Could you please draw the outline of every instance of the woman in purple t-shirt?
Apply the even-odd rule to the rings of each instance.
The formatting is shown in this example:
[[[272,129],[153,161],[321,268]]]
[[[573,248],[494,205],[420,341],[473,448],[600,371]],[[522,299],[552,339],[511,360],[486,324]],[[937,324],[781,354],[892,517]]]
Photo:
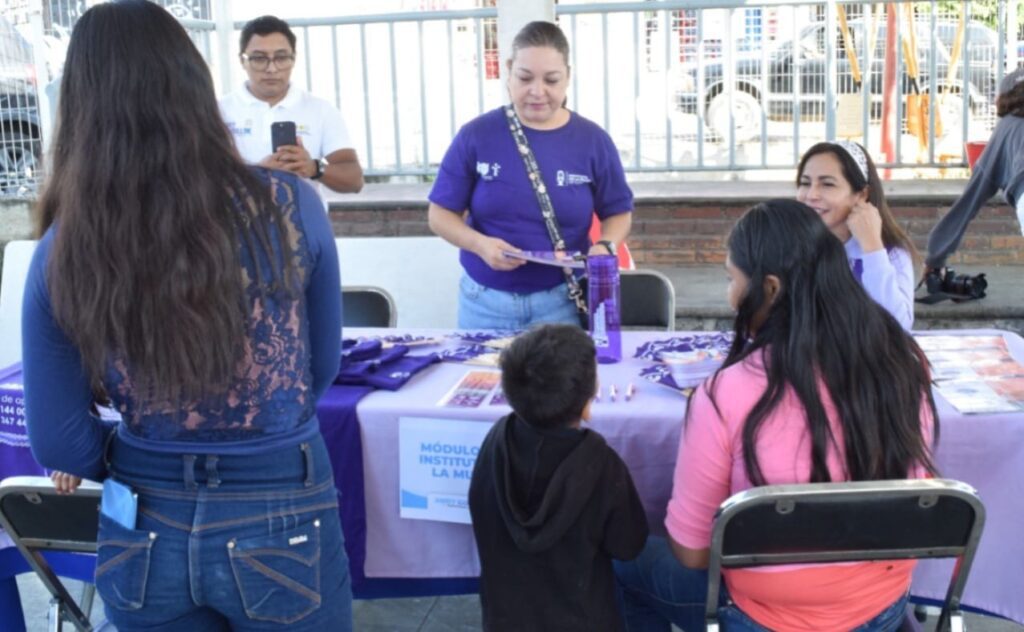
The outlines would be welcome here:
[[[509,127],[504,108],[498,108],[473,119],[461,129],[445,155],[430,196],[429,225],[435,233],[461,249],[460,259],[465,271],[460,283],[459,328],[520,329],[539,322],[579,323],[562,269],[505,256],[509,252],[554,250],[539,203]],[[534,21],[523,28],[513,41],[507,85],[511,102],[536,160],[568,251],[611,254],[630,232],[633,201],[615,145],[604,130],[565,107],[569,76],[567,40],[556,24]],[[601,221],[601,239],[591,246],[587,233],[595,211]]]

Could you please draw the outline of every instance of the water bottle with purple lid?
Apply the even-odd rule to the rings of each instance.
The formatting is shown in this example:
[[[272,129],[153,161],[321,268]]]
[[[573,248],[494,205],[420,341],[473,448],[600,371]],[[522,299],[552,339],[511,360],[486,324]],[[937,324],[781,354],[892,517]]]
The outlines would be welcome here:
[[[620,304],[620,281],[617,257],[613,255],[592,255],[587,257],[586,266],[588,281],[588,298],[590,333],[595,345],[598,363],[614,363],[621,360]]]

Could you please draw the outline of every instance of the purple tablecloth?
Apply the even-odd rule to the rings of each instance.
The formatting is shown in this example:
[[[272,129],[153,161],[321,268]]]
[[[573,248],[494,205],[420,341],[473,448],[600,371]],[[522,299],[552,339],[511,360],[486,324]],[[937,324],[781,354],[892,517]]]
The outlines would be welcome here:
[[[403,519],[399,517],[399,454],[398,423],[399,417],[442,417],[491,423],[507,410],[499,406],[468,410],[438,409],[437,403],[470,367],[446,364],[414,379],[398,393],[372,393],[359,404],[358,413],[363,445],[367,531],[365,572],[368,577],[461,577],[480,572],[471,529],[468,525]],[[964,416],[937,395],[941,436],[936,458],[943,477],[964,481],[976,488],[987,509],[985,530],[966,589],[963,603],[1024,623],[1024,538],[1020,537],[1024,514],[1024,413]],[[615,384],[620,392],[631,381],[640,388],[633,402],[610,402],[606,396],[594,406],[591,427],[602,433],[628,464],[646,508],[651,527],[662,530],[686,399],[668,388],[640,381],[636,375],[648,363],[631,359],[633,349],[643,342],[668,337],[665,332],[625,332],[623,336],[623,363],[599,366],[599,378],[606,395],[608,385]],[[915,574],[913,593],[924,598],[944,599],[952,561],[922,561]],[[932,333],[1003,333],[1015,358],[1024,364],[1024,339],[1013,333],[990,331]]]
[[[442,417],[491,423],[508,410],[500,405],[467,410],[439,409],[437,403],[470,367],[442,363],[415,377],[399,392],[375,392],[365,396],[357,387],[332,387],[317,406],[321,425],[331,456],[341,500],[341,512],[356,593],[361,596],[440,594],[471,590],[474,582],[460,579],[477,575],[480,571],[470,526],[399,518],[398,421],[400,417]],[[1024,413],[964,416],[937,396],[941,428],[937,460],[943,477],[965,481],[977,489],[988,511],[985,531],[966,589],[963,603],[1024,623],[1024,538],[1019,537],[1024,513]],[[671,488],[671,480],[686,401],[680,394],[661,386],[641,381],[636,375],[647,363],[629,358],[640,343],[669,336],[664,332],[626,332],[623,337],[624,362],[599,367],[604,398],[593,407],[592,427],[603,434],[629,465],[653,527],[660,529]],[[0,371],[0,477],[42,473],[29,454],[24,438],[24,426],[8,418],[17,415],[20,369]],[[952,562],[921,562],[916,573],[912,592],[919,597],[943,599]],[[976,331],[959,333],[1003,333],[1015,358],[1024,364],[1024,339],[1010,332]],[[632,402],[608,400],[606,388],[614,383],[620,392],[631,382],[639,388]],[[373,332],[346,330],[347,336]],[[11,395],[12,402],[4,403],[4,393]]]

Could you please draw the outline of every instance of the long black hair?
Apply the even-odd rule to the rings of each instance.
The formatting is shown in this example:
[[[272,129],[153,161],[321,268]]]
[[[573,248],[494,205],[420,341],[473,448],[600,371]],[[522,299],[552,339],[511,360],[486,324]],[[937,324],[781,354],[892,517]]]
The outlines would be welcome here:
[[[73,30],[63,75],[52,169],[44,189],[37,218],[37,235],[57,224],[47,270],[47,280],[56,319],[80,353],[95,390],[102,394],[102,377],[110,360],[123,360],[140,397],[156,402],[180,402],[218,391],[230,382],[245,354],[248,309],[239,257],[240,239],[281,263],[275,268],[275,281],[294,293],[297,284],[291,246],[282,239],[278,256],[273,257],[268,235],[283,223],[282,212],[270,199],[270,188],[242,163],[219,112],[208,67],[183,28],[162,7],[143,0],[126,0],[96,5],[84,13]]]
[[[756,354],[762,354],[768,385],[745,421],[742,433],[744,462],[749,479],[756,485],[766,484],[754,447],[762,426],[790,388],[802,404],[811,441],[811,482],[831,481],[827,465],[828,446],[840,438],[833,437],[818,384],[823,383],[839,416],[845,448],[845,464],[850,480],[875,480],[905,478],[916,463],[935,474],[930,448],[921,427],[922,406],[928,406],[935,424],[934,437],[938,439],[938,424],[925,356],[896,320],[869,297],[851,273],[844,248],[811,208],[797,201],[780,199],[755,205],[738,222],[727,239],[730,262],[750,278],[746,294],[741,299],[735,321],[735,339],[723,366],[705,386],[714,401],[715,383],[721,371]],[[770,274],[778,279],[780,287],[765,316],[765,280]]]

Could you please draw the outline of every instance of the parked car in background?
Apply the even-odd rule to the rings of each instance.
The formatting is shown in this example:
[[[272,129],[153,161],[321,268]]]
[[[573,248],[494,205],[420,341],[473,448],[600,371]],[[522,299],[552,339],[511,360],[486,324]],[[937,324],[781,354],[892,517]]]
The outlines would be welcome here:
[[[829,31],[823,22],[803,28],[796,40],[784,40],[768,51],[756,50],[739,51],[732,57],[733,81],[731,108],[737,142],[760,136],[763,112],[771,120],[791,120],[797,113],[801,120],[823,120],[825,111],[826,36],[832,38],[836,79],[833,85],[836,94],[860,91],[854,84],[850,63],[838,26]],[[681,87],[676,96],[677,107],[685,113],[695,114],[701,109],[709,127],[721,137],[728,137],[730,106],[725,74],[726,57],[685,65]],[[968,76],[967,85],[969,106],[973,115],[991,117],[997,82],[997,33],[980,22],[971,21],[966,28]],[[963,59],[957,62],[956,80],[951,84],[945,83],[958,22],[944,19],[936,22],[935,72],[941,78],[936,92],[957,95],[944,100],[944,108],[954,120],[963,115],[960,107],[963,82]],[[885,22],[878,25],[872,56],[870,76],[866,70],[864,21],[851,20],[850,29],[861,70],[870,85],[871,119],[880,119],[886,32]],[[919,89],[925,93],[931,84],[931,21],[917,21]],[[913,89],[904,69],[901,93],[906,94]],[[701,76],[703,80],[703,92],[696,90]]]
[[[32,48],[11,24],[0,16],[0,193],[10,193],[33,189],[36,185],[39,167],[42,163],[41,129],[36,98],[36,79]]]

